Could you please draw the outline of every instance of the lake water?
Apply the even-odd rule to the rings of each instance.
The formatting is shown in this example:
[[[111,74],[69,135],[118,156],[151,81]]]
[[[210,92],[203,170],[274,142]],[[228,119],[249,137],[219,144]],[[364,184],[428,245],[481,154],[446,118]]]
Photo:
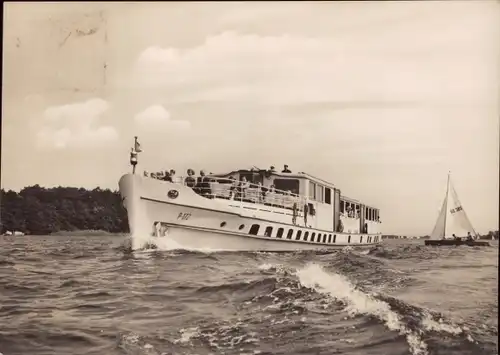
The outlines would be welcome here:
[[[390,240],[371,250],[355,251],[277,253],[170,251],[141,251],[132,253],[125,248],[123,237],[4,236],[0,238],[0,352],[5,355],[26,354],[275,354],[320,354],[379,355],[426,354],[461,355],[498,354],[498,241],[493,241],[490,248],[450,247],[435,248],[422,246],[423,241]]]

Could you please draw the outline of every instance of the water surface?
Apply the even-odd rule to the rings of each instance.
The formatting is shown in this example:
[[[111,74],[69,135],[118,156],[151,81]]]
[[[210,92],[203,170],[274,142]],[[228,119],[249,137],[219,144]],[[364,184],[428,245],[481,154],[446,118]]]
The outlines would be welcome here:
[[[28,354],[316,354],[382,355],[425,354],[461,355],[498,354],[498,241],[491,248],[450,247],[442,248],[424,247],[422,241],[384,241],[383,245],[364,251],[274,253],[173,251],[143,251],[131,253],[126,250],[123,237],[104,237],[25,236],[21,237],[0,237],[0,352],[5,355]]]

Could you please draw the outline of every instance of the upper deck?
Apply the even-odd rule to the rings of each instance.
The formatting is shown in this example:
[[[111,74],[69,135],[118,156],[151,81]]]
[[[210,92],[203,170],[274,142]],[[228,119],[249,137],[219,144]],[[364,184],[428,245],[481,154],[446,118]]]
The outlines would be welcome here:
[[[332,219],[332,215],[336,214],[340,217],[350,219],[362,219],[363,223],[366,221],[379,222],[379,210],[373,207],[362,204],[360,201],[341,195],[341,191],[332,183],[304,172],[294,173],[290,171],[284,172],[252,168],[235,170],[227,173],[198,176],[196,185],[191,187],[202,196],[208,198],[225,199],[289,210],[293,210],[295,206],[299,216],[303,215],[304,207],[313,213],[318,212],[320,218]],[[186,184],[186,177],[173,177],[176,182]]]

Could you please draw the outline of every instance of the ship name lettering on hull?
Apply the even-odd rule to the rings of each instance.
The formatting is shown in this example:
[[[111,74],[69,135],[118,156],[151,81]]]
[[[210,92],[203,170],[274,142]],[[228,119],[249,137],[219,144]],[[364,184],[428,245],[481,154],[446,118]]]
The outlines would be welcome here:
[[[179,213],[178,217],[176,218],[179,220],[187,220],[191,217],[191,213],[181,213],[183,212]]]

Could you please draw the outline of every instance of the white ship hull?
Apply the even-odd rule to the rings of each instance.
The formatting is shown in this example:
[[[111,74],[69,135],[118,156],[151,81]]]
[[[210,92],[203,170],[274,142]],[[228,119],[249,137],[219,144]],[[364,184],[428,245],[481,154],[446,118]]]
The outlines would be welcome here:
[[[173,249],[221,250],[236,251],[286,251],[340,248],[347,246],[358,247],[370,247],[381,242],[381,235],[341,233],[306,227],[300,218],[293,225],[291,211],[267,206],[223,199],[208,199],[197,194],[190,188],[182,185],[126,173],[119,181],[119,190],[128,215],[129,225],[134,249],[141,249],[148,243],[153,244],[160,248]],[[264,233],[272,228],[271,237]],[[276,233],[281,229],[282,234]],[[304,238],[307,232],[308,237]]]

